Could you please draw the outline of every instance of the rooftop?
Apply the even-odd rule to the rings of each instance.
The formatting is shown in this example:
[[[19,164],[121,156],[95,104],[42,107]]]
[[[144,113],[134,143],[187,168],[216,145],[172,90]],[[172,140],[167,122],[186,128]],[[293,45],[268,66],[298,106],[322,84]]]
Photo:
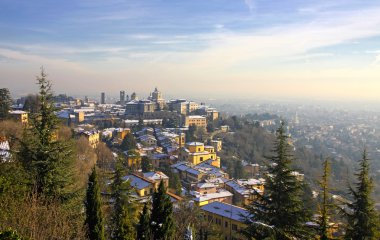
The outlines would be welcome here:
[[[202,210],[222,216],[228,218],[241,222],[243,222],[245,217],[245,216],[249,216],[249,214],[248,210],[237,206],[220,202],[212,202],[212,203],[205,205],[201,207]]]

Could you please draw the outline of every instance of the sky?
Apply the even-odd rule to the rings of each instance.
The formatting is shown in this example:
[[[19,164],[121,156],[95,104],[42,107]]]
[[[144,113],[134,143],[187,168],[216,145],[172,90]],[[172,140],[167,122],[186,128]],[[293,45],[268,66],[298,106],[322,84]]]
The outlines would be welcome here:
[[[78,96],[100,96],[100,92],[115,96],[123,89],[129,94],[135,92],[142,98],[156,87],[168,96],[224,99],[229,98],[252,98],[256,97],[351,101],[380,101],[380,2],[363,0],[193,0],[123,0],[67,0],[63,1],[49,0],[0,0],[0,87],[7,87],[15,97],[38,91],[35,78],[43,65],[51,80],[55,92]]]

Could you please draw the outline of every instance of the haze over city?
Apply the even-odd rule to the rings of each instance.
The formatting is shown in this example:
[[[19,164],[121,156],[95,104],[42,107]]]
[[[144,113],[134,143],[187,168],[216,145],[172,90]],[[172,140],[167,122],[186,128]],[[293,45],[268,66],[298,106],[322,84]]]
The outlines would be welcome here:
[[[300,98],[323,100],[379,101],[380,51],[380,5],[375,1],[358,1],[354,0],[336,1],[261,1],[255,0],[227,1],[122,1],[118,0],[102,1],[98,0],[53,2],[49,1],[15,1],[1,0],[0,5],[0,80],[2,86],[7,86],[14,96],[25,95],[35,88],[35,77],[38,73],[40,66],[44,66],[53,82],[55,91],[74,95],[97,95],[101,92],[116,96],[121,88],[134,91],[143,96],[147,94],[147,90],[157,86],[164,94],[212,98],[257,97]]]

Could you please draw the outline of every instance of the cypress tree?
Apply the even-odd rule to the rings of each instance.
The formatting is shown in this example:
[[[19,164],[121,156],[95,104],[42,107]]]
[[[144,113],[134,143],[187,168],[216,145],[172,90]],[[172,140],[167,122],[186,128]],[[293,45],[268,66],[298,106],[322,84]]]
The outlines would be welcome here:
[[[7,118],[9,114],[9,110],[11,110],[11,106],[12,102],[10,94],[9,89],[5,88],[1,88],[0,91],[0,119],[5,119]]]
[[[369,174],[370,167],[369,164],[369,160],[367,156],[366,150],[364,149],[358,172],[354,175],[357,177],[357,183],[355,184],[355,188],[350,187],[350,193],[353,199],[352,203],[348,204],[349,209],[346,213],[347,221],[347,227],[346,232],[345,239],[352,240],[363,240],[378,239],[379,235],[377,230],[378,226],[378,216],[374,206],[374,202],[371,197],[373,190],[373,181]]]
[[[331,239],[331,235],[329,232],[330,227],[329,224],[329,219],[331,216],[332,205],[328,202],[329,200],[329,189],[330,165],[329,161],[326,159],[323,164],[323,174],[322,179],[319,183],[322,191],[321,192],[322,196],[321,201],[319,204],[319,216],[320,214],[318,221],[318,233],[320,240],[326,240]]]
[[[140,215],[139,222],[137,226],[137,239],[142,240],[149,240],[151,239],[150,236],[151,235],[150,230],[150,219],[149,212],[147,204],[145,204],[142,212]]]
[[[276,133],[276,140],[272,151],[273,155],[267,159],[272,163],[268,165],[268,173],[266,177],[265,190],[262,196],[258,194],[258,200],[253,202],[248,208],[250,215],[246,221],[248,227],[242,231],[248,238],[263,239],[307,239],[309,234],[305,227],[305,223],[307,222],[309,215],[303,204],[302,197],[302,186],[300,181],[292,173],[291,165],[293,158],[290,152],[288,141],[288,137],[285,133],[284,123],[282,122]]]
[[[115,174],[114,181],[112,185],[113,193],[114,205],[112,221],[113,224],[112,239],[117,240],[131,240],[135,239],[135,233],[133,225],[133,221],[131,216],[132,214],[131,202],[129,198],[131,189],[129,183],[123,181],[122,176],[122,171],[120,167],[121,166],[117,166]]]
[[[85,208],[86,206],[86,223],[88,228],[87,230],[88,238],[91,240],[105,240],[104,233],[104,220],[101,208],[101,201],[100,190],[97,177],[96,168],[94,167],[92,172],[89,177],[88,185],[86,195]]]
[[[72,147],[66,142],[60,141],[57,136],[57,128],[58,120],[55,114],[56,109],[52,100],[52,92],[51,85],[43,68],[41,68],[41,74],[37,78],[37,83],[39,86],[39,101],[40,99],[39,111],[31,116],[31,126],[25,129],[23,138],[21,141],[21,147],[19,155],[21,161],[26,169],[32,176],[34,180],[33,187],[38,195],[44,194],[46,197],[66,200],[74,196],[68,190],[68,186],[73,183],[73,173],[72,169],[73,157]]]
[[[169,240],[173,236],[174,230],[174,226],[172,214],[172,204],[169,197],[166,193],[166,190],[163,181],[161,181],[158,190],[154,193],[153,198],[153,205],[151,217],[151,227],[153,238],[156,240]]]

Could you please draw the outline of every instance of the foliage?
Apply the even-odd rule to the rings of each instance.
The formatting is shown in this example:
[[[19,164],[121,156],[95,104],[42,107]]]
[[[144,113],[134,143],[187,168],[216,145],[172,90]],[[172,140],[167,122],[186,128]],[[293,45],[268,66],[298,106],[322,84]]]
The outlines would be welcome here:
[[[195,134],[197,130],[197,126],[196,125],[192,125],[190,126],[189,126],[188,130],[185,136],[186,140],[185,138],[186,142],[191,142],[196,140],[196,138]]]
[[[11,228],[3,231],[0,231],[0,240],[22,240],[22,239],[16,231],[11,229]]]
[[[135,239],[135,230],[133,226],[133,219],[132,217],[135,210],[131,201],[129,198],[131,189],[129,182],[124,182],[122,178],[122,171],[120,167],[121,166],[117,166],[112,186],[112,197],[114,200],[114,205],[112,221],[113,228],[112,231],[112,239],[117,240],[130,240]]]
[[[140,214],[139,222],[137,226],[137,239],[142,240],[150,240],[151,233],[150,232],[150,219],[149,210],[146,202],[144,205],[143,211]]]
[[[35,114],[39,112],[40,106],[40,99],[38,95],[29,94],[25,99],[24,103],[23,108],[24,111],[28,111],[31,114]]]
[[[310,233],[305,227],[305,223],[307,222],[309,215],[304,206],[302,200],[302,186],[300,182],[292,173],[293,171],[290,166],[293,159],[289,149],[288,138],[285,132],[285,128],[284,123],[278,128],[272,156],[267,159],[271,162],[268,166],[268,173],[266,177],[265,190],[263,195],[258,195],[258,201],[254,201],[248,208],[251,215],[246,222],[248,226],[243,232],[247,237],[259,239],[271,238],[280,239],[307,239]]]
[[[331,235],[329,232],[330,228],[329,223],[329,219],[331,218],[331,214],[332,206],[328,201],[329,197],[329,190],[330,190],[329,186],[330,168],[330,164],[328,160],[326,159],[323,164],[323,174],[322,179],[319,184],[320,184],[322,197],[321,201],[319,204],[319,214],[320,216],[318,220],[318,234],[320,238],[320,240],[326,240],[331,239]]]
[[[55,198],[62,200],[67,200],[73,197],[68,188],[73,182],[72,166],[73,160],[73,153],[72,148],[68,142],[64,142],[59,140],[56,135],[57,131],[57,125],[58,121],[54,111],[56,111],[52,100],[52,95],[51,84],[42,67],[41,73],[37,80],[39,87],[39,95],[40,105],[39,112],[31,116],[31,126],[25,129],[23,138],[21,142],[21,148],[19,158],[31,176],[34,181],[33,184],[38,195],[44,194],[46,197]]]
[[[136,148],[136,141],[133,135],[134,134],[128,133],[123,140],[121,144],[121,146],[120,146],[123,151],[131,150]]]
[[[159,185],[158,190],[154,193],[153,198],[153,202],[151,218],[151,227],[153,238],[159,240],[167,240],[171,239],[174,233],[174,226],[172,213],[173,209],[172,208],[172,204],[169,197],[166,193],[166,189],[162,180]]]
[[[372,179],[369,175],[370,168],[369,161],[367,154],[365,149],[363,152],[362,158],[359,163],[360,167],[358,171],[355,175],[357,178],[357,182],[354,187],[356,188],[350,187],[350,193],[353,199],[352,203],[348,204],[349,210],[344,213],[347,219],[347,226],[345,238],[350,240],[379,239],[378,226],[378,216],[375,209],[374,202],[371,197],[373,190],[373,183]]]
[[[86,222],[88,229],[87,228],[88,234],[88,238],[92,240],[105,240],[104,233],[104,219],[101,207],[101,199],[100,190],[98,182],[98,176],[97,178],[96,168],[94,167],[92,172],[89,177],[87,190],[85,203],[86,211]]]
[[[11,109],[12,101],[10,94],[9,89],[5,88],[0,88],[0,119],[5,119],[7,118],[9,114],[9,110]]]
[[[143,172],[149,172],[153,170],[153,167],[151,163],[150,162],[149,158],[147,156],[143,156],[141,162],[142,173]]]

